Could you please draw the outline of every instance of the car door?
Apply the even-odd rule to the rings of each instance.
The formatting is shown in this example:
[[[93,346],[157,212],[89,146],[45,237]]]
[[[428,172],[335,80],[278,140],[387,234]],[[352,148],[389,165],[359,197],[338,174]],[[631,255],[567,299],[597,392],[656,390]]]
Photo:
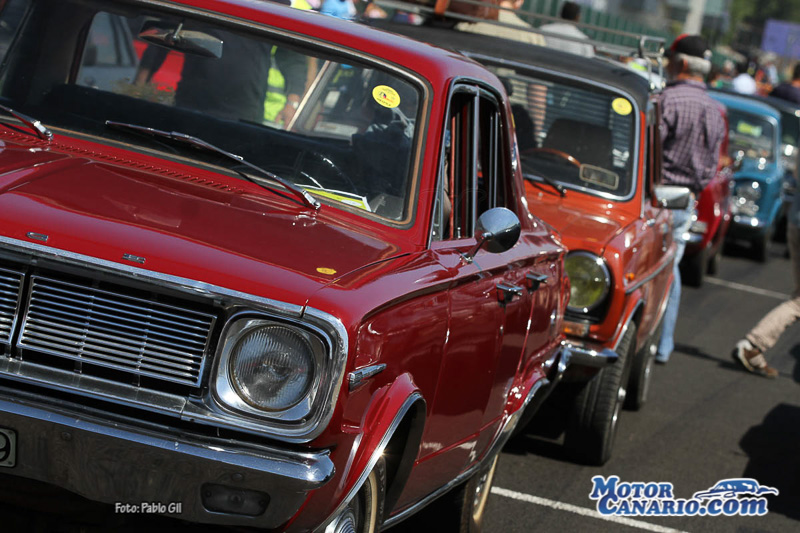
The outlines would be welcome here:
[[[492,208],[513,205],[509,156],[504,150],[502,118],[497,98],[489,92],[470,85],[459,85],[452,93],[442,159],[442,175],[431,246],[441,264],[454,275],[449,294],[448,338],[444,351],[439,384],[425,438],[427,442],[440,443],[441,451],[453,448],[447,461],[464,465],[480,456],[499,420],[524,347],[532,299],[525,287],[525,269],[533,265],[533,259],[522,251],[530,245],[516,246],[507,252],[495,254],[480,249],[471,260],[465,257],[476,249],[475,222],[482,212]]]
[[[661,182],[661,143],[658,124],[660,112],[657,102],[652,102],[647,113],[645,157],[647,157],[645,198],[643,208],[643,248],[648,251],[644,273],[648,272],[652,279],[645,287],[645,311],[639,333],[642,339],[654,329],[661,314],[672,273],[672,258],[668,253],[672,247],[673,242],[670,210],[656,205],[653,199],[654,186]]]

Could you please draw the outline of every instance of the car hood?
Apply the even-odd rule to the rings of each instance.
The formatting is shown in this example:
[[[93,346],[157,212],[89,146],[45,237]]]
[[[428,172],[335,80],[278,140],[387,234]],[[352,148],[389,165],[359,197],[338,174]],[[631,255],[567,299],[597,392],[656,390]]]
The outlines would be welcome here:
[[[609,241],[631,222],[630,217],[616,210],[609,209],[610,202],[599,199],[595,202],[582,202],[574,205],[570,199],[564,198],[541,201],[531,198],[529,193],[529,207],[531,212],[552,226],[561,233],[564,244],[571,250],[584,249],[598,253],[603,250]]]
[[[777,162],[772,162],[766,163],[762,166],[759,166],[758,161],[753,159],[743,159],[741,168],[734,174],[734,179],[752,179],[762,181],[770,179],[778,174],[779,170]]]
[[[315,213],[244,182],[239,188],[153,167],[140,169],[106,163],[93,159],[34,149],[0,142],[0,235],[125,265],[200,281],[302,306],[314,291],[349,272],[408,251],[377,236],[374,232],[336,218],[337,211],[324,207]],[[133,263],[123,259],[124,253],[135,256]]]

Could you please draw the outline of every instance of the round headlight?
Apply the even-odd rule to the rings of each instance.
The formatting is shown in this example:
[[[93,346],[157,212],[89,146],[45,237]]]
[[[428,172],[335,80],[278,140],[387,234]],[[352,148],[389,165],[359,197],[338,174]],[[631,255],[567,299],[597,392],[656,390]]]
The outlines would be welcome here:
[[[314,355],[312,345],[304,335],[294,329],[280,325],[270,325],[256,328],[244,334],[232,349],[229,361],[229,375],[235,390],[250,405],[261,409],[272,410],[285,410],[300,402],[308,393],[314,380]]]
[[[586,312],[601,303],[608,293],[610,286],[610,277],[607,269],[602,259],[595,255],[585,252],[570,253],[565,260],[565,269],[571,283],[570,297],[568,308],[575,312]]]

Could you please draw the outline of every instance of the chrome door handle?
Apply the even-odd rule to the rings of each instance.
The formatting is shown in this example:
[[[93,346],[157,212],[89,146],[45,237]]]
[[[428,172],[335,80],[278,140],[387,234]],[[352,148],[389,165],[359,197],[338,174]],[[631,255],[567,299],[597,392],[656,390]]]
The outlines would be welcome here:
[[[502,304],[506,304],[513,300],[515,296],[521,297],[523,293],[523,288],[516,286],[503,283],[500,283],[496,285],[498,301]]]
[[[537,290],[541,284],[546,284],[549,275],[541,274],[536,274],[531,272],[526,275],[526,280],[529,293]]]

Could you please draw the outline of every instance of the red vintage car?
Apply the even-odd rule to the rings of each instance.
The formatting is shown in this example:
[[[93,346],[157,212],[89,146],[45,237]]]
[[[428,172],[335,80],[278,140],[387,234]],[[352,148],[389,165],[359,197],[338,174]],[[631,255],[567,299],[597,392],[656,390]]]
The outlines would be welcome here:
[[[727,232],[731,219],[732,204],[730,187],[733,176],[733,163],[728,153],[727,113],[724,107],[720,106],[726,122],[726,134],[721,147],[717,173],[698,198],[691,225],[686,236],[686,246],[681,265],[681,281],[685,284],[698,287],[702,285],[705,274],[716,274],[718,269]]]
[[[478,530],[500,448],[523,415],[539,405],[568,362],[561,332],[568,293],[563,246],[556,232],[528,211],[507,98],[499,78],[463,56],[339,20],[270,3],[241,0],[26,0],[1,3],[0,140],[0,485],[13,488],[24,479],[42,481],[128,512],[158,511],[186,521],[292,531],[373,532],[397,522],[435,500],[464,531]],[[117,42],[96,37],[110,20],[148,44],[134,75],[113,65],[87,82],[83,65],[99,70]],[[173,51],[184,56],[180,80],[168,100],[142,85]],[[265,119],[265,102],[275,89],[270,73],[279,63],[299,101],[286,100],[281,122]]]
[[[565,270],[571,281],[571,294],[566,313],[565,330],[571,349],[570,367],[559,390],[559,407],[569,404],[564,443],[576,459],[593,464],[604,464],[611,456],[622,406],[637,410],[646,402],[657,341],[673,277],[674,249],[669,208],[687,207],[690,195],[688,188],[660,186],[661,162],[657,104],[648,81],[617,62],[588,58],[539,46],[445,28],[442,24],[421,27],[386,23],[374,23],[398,33],[458,50],[485,65],[502,78],[510,97],[528,202],[532,212],[559,230],[569,250]],[[458,20],[456,12],[446,14]]]

